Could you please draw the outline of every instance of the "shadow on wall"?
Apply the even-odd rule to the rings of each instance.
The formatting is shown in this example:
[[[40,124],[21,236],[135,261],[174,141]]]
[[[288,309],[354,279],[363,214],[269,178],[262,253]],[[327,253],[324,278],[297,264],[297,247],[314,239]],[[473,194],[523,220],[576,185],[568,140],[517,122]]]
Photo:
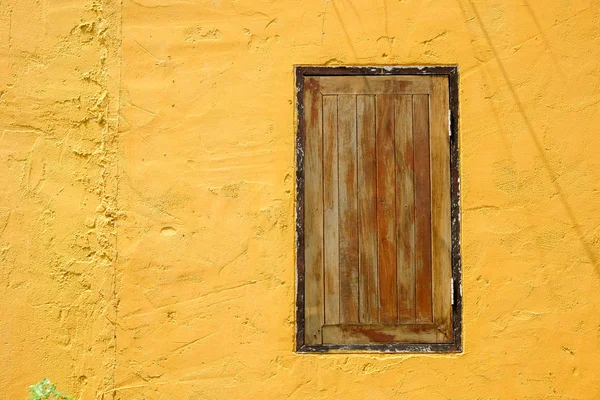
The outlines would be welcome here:
[[[542,161],[545,170],[548,175],[564,209],[571,223],[573,229],[584,251],[586,256],[595,268],[597,274],[600,276],[600,265],[598,265],[598,260],[590,245],[586,240],[578,220],[558,180],[558,176],[553,169],[536,134],[535,130],[513,85],[498,53],[492,42],[491,38],[482,21],[481,17],[474,4],[469,0],[468,1],[476,20],[497,63],[507,87],[521,117],[526,126],[527,130]],[[549,50],[549,44],[533,11],[528,2],[524,0],[525,5],[547,50]],[[465,9],[459,0],[456,1],[466,21],[469,19]],[[553,53],[550,52],[553,64],[559,72],[562,72]],[[497,115],[496,111],[494,110],[495,115]],[[506,146],[504,139],[503,142]]]

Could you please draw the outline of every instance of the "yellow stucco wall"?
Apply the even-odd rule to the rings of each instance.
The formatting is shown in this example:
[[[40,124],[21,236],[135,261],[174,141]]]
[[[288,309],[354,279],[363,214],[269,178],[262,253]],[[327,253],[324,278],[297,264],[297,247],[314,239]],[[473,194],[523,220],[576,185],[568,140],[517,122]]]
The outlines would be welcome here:
[[[170,0],[3,0],[0,4],[0,358],[0,399],[25,399],[25,387],[46,376],[85,399],[600,399],[600,127],[600,2],[596,0],[506,1],[462,0],[309,0],[199,0],[194,2]],[[298,355],[294,353],[294,64],[458,64],[460,68],[460,109],[464,323],[464,355]]]
[[[116,260],[117,120],[121,40],[119,20],[121,13],[118,4],[76,0],[72,1],[0,0],[0,366],[0,399],[26,399],[26,387],[48,376],[73,392],[81,391],[84,399],[92,399],[108,387],[112,387],[115,368],[115,276]]]

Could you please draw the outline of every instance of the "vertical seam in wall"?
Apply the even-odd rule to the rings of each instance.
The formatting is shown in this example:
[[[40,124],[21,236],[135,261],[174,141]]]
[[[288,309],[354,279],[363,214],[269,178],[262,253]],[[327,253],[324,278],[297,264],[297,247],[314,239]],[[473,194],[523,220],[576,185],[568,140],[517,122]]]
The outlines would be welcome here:
[[[113,396],[113,400],[117,394],[115,390],[116,385],[117,361],[117,338],[118,316],[118,303],[117,272],[119,256],[118,249],[119,230],[118,221],[119,207],[118,203],[119,199],[120,173],[119,163],[120,147],[120,133],[119,129],[121,102],[122,73],[123,53],[123,0],[119,1],[119,26],[117,58],[118,60],[118,77],[116,98],[117,104],[116,112],[115,137],[115,145],[116,155],[114,159],[116,176],[115,201],[115,206],[117,217],[115,220],[115,255],[113,265],[113,294],[114,314],[113,347],[114,351],[113,356],[112,386]]]

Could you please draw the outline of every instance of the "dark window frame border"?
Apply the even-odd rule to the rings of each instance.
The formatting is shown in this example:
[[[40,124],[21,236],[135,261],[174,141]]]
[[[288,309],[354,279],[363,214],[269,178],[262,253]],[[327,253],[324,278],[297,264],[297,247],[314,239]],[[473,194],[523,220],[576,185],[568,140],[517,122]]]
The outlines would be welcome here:
[[[460,242],[460,180],[459,139],[458,132],[459,110],[458,65],[430,66],[317,66],[295,65],[296,113],[295,161],[296,165],[296,211],[295,219],[296,229],[296,335],[295,352],[300,353],[411,353],[462,353],[462,272]],[[398,343],[393,344],[307,345],[304,340],[305,317],[304,313],[305,297],[304,289],[305,275],[304,242],[304,160],[305,138],[303,93],[305,76],[331,76],[342,76],[413,75],[432,75],[447,76],[449,83],[450,123],[450,165],[451,205],[451,250],[453,290],[453,343],[426,344]]]

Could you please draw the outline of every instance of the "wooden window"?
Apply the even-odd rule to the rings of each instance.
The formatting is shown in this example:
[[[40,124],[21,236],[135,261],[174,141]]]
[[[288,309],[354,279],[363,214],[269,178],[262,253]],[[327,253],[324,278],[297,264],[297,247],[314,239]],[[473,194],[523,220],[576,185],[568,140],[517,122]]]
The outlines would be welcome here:
[[[457,67],[383,68],[357,67],[296,67],[298,117],[297,154],[297,352],[353,351],[416,352],[461,352],[461,305],[460,282],[457,114]]]

